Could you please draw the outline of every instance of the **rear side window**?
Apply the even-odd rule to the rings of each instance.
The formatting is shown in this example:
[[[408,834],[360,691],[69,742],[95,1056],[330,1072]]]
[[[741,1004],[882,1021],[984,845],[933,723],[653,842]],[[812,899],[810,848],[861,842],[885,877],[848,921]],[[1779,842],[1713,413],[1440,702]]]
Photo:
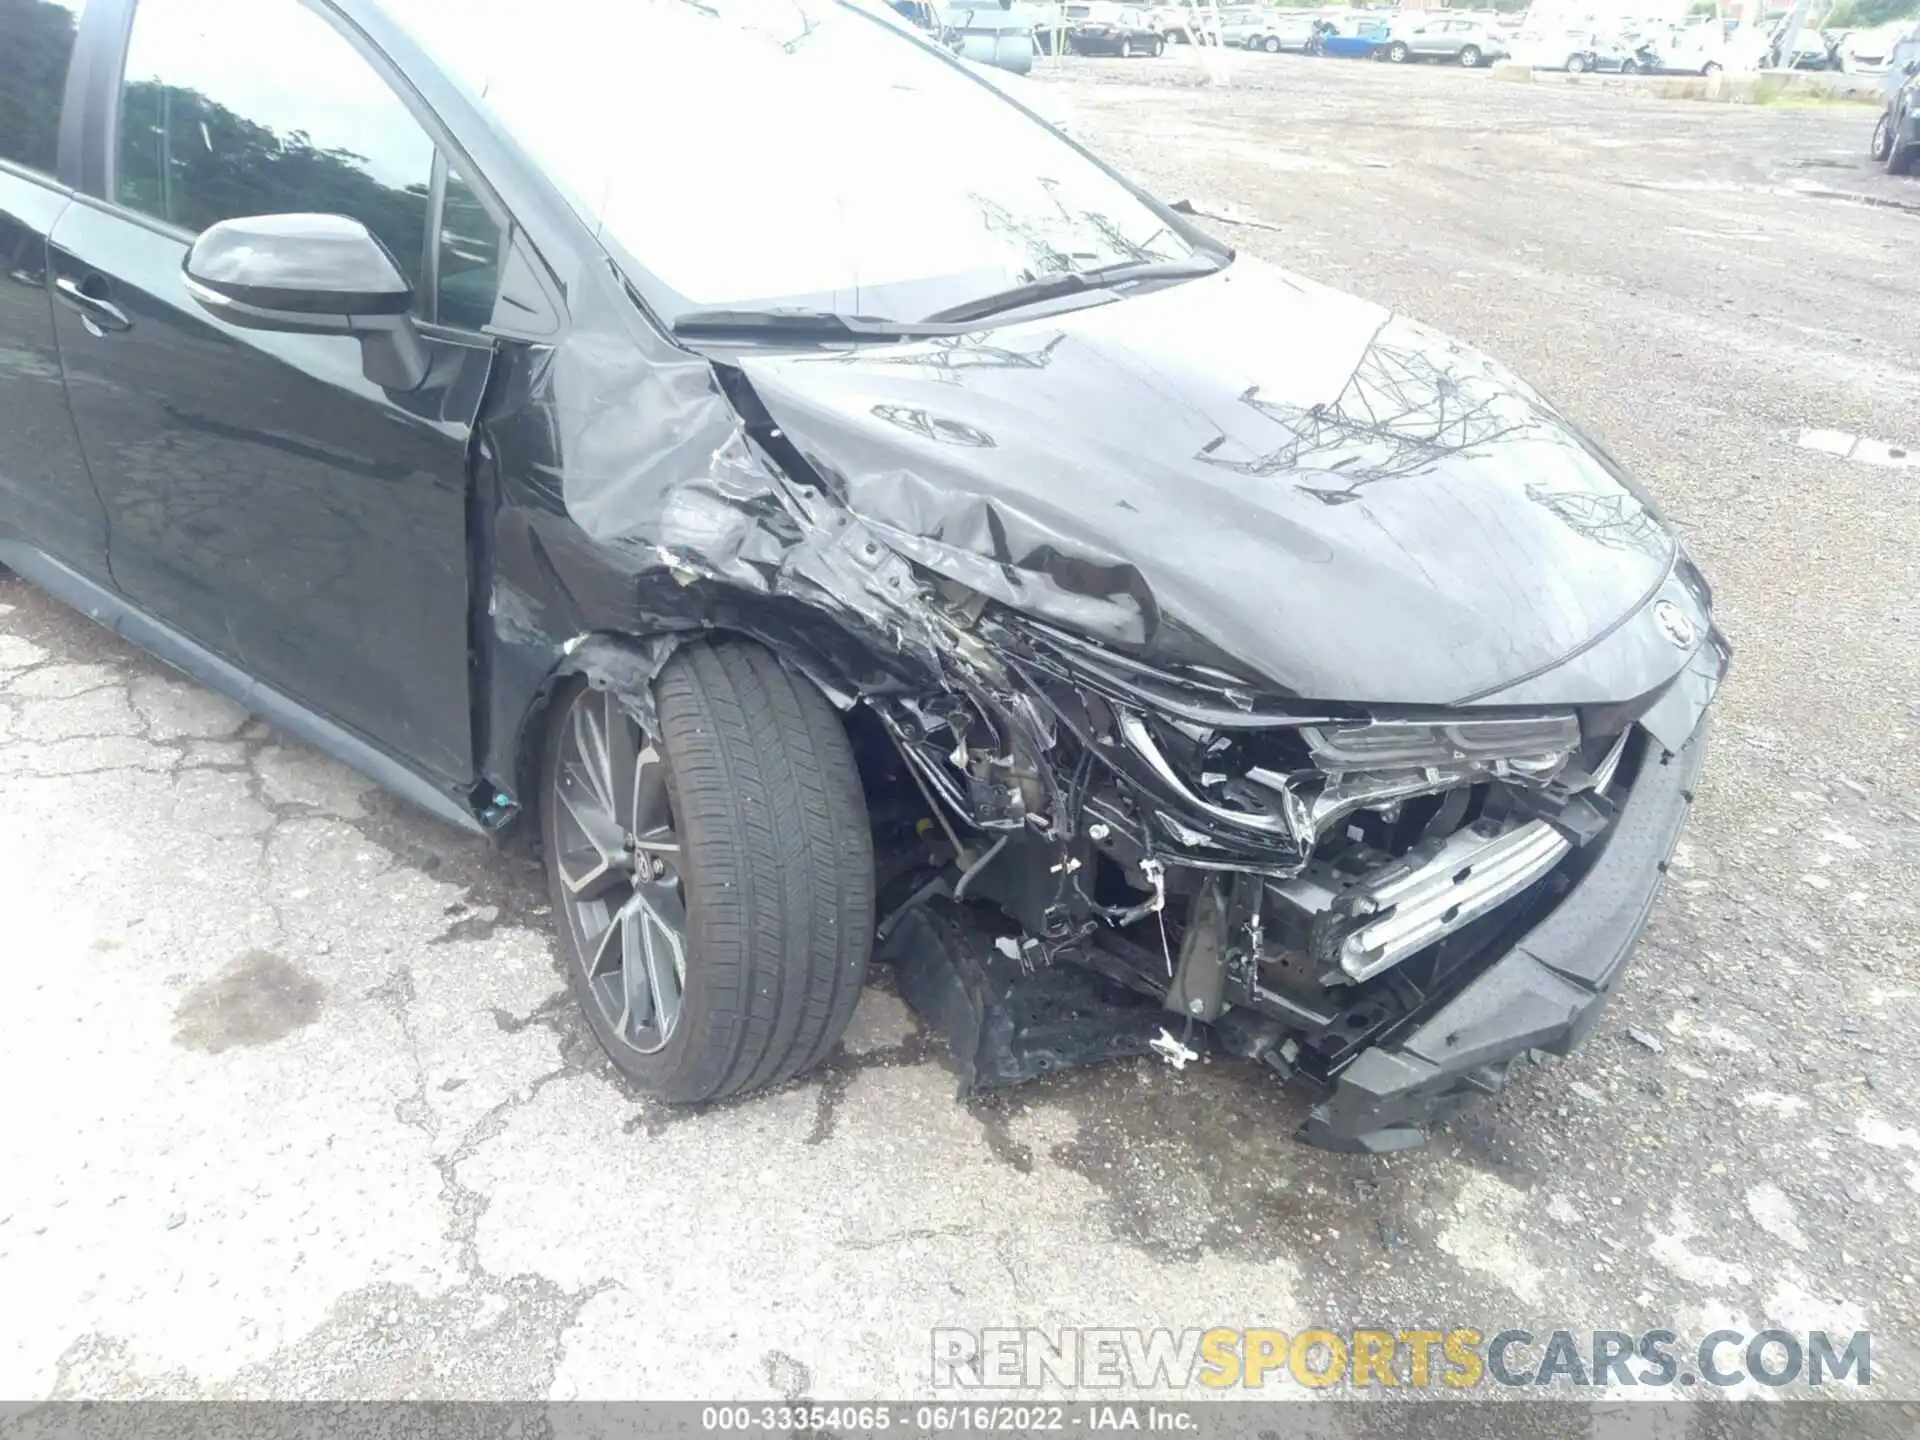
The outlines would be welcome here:
[[[57,137],[66,79],[78,29],[81,0],[0,0],[0,158],[49,175],[56,171]]]
[[[298,212],[334,213],[360,220],[386,245],[417,292],[422,288],[435,144],[379,74],[332,25],[294,0],[139,0],[131,33],[120,104],[116,188],[119,203],[193,233],[235,217]]]

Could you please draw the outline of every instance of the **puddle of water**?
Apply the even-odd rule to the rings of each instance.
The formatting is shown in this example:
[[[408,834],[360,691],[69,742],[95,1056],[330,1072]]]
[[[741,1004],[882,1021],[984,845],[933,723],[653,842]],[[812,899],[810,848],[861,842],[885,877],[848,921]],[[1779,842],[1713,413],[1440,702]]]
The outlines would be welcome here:
[[[1905,447],[1843,431],[1811,428],[1788,431],[1788,438],[1800,447],[1859,463],[1884,468],[1920,468],[1920,453]]]

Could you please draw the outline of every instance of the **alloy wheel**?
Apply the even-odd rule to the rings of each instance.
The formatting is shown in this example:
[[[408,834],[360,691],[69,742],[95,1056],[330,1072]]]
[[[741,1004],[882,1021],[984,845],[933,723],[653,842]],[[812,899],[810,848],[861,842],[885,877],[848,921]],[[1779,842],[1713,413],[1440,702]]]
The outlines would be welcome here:
[[[669,1042],[682,1013],[686,981],[686,907],[680,870],[681,850],[672,815],[664,759],[617,698],[606,690],[579,691],[564,719],[550,793],[555,864],[565,896],[565,921],[591,1000],[610,1035],[641,1054],[654,1054]]]

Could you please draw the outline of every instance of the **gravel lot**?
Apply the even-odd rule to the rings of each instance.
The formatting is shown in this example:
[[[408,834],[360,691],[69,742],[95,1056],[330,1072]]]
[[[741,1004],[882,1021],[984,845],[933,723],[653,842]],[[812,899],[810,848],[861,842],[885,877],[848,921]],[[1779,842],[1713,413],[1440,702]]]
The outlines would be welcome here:
[[[1226,54],[1214,84],[1179,50],[1157,61],[1068,62],[1039,76],[1093,146],[1162,194],[1267,222],[1210,225],[1247,250],[1409,311],[1501,356],[1601,433],[1657,494],[1711,576],[1737,655],[1695,819],[1634,970],[1587,1049],[1555,1067],[1527,1066],[1502,1101],[1418,1153],[1381,1160],[1316,1153],[1289,1138],[1303,1107],[1239,1065],[1120,1064],[971,1107],[882,977],[828,1073],[770,1096],[702,1113],[669,1113],[622,1091],[562,998],[537,873],[416,817],[14,581],[0,579],[0,1087],[9,1095],[0,1241],[0,1396],[882,1396],[925,1392],[932,1325],[1565,1325],[1872,1329],[1880,1393],[1920,1398],[1920,1133],[1917,1129],[1920,827],[1920,469],[1867,464],[1793,443],[1801,426],[1920,446],[1920,266],[1920,185],[1868,174],[1865,107],[1750,108],[1658,100],[1618,86],[1507,83],[1484,74]]]

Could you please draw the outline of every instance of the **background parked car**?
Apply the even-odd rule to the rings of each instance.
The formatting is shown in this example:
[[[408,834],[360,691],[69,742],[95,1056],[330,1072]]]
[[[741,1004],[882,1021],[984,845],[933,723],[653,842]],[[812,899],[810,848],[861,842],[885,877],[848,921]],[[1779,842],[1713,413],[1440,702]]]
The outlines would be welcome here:
[[[1009,7],[988,4],[951,6],[944,12],[942,38],[960,56],[975,63],[1021,74],[1031,70],[1038,45],[1033,19]]]
[[[1369,20],[1351,24],[1343,31],[1336,21],[1334,29],[1322,37],[1322,53],[1329,57],[1370,59],[1378,58],[1390,40],[1391,28],[1385,21]]]
[[[1053,0],[1011,0],[1006,9],[1016,18],[1029,24],[1033,34],[1036,53],[1051,54],[1056,30],[1064,25],[1060,5]]]
[[[1455,18],[1442,15],[1393,30],[1385,51],[1385,58],[1398,64],[1417,59],[1435,59],[1455,62],[1467,68],[1474,68],[1506,56],[1509,50],[1508,42],[1487,21],[1471,18]]]
[[[1117,55],[1123,57],[1161,54],[1165,47],[1165,38],[1154,25],[1148,12],[1137,8],[1099,3],[1068,6],[1067,46],[1072,53],[1087,55]],[[1085,16],[1076,16],[1073,12],[1085,9]]]
[[[1723,32],[1716,26],[1694,26],[1668,28],[1642,35],[1636,48],[1639,69],[1647,73],[1699,75],[1711,75],[1729,68],[1749,68],[1736,65]]]
[[[1265,19],[1265,12],[1255,7],[1238,6],[1222,9],[1220,13],[1222,42],[1227,47],[1244,48],[1248,35],[1258,32]]]
[[[1920,60],[1909,60],[1904,65],[1905,81],[1892,97],[1877,123],[1871,146],[1872,158],[1885,162],[1889,173],[1910,174],[1920,167]]]
[[[1511,41],[1512,58],[1536,70],[1568,70],[1577,73],[1590,68],[1587,58],[1594,48],[1596,37],[1592,31],[1583,29],[1523,29]]]
[[[1189,4],[1156,5],[1149,13],[1150,19],[1165,41],[1170,44],[1222,45],[1222,21],[1216,11]]]
[[[1846,61],[1838,41],[1807,26],[1801,30],[1794,44],[1791,58],[1781,53],[1786,37],[1776,34],[1768,57],[1770,67],[1818,71],[1824,70],[1845,71]]]
[[[1912,19],[1905,19],[1850,33],[1841,47],[1849,73],[1884,74],[1898,68],[1897,48],[1920,29],[1920,23]]]
[[[1241,42],[1246,49],[1275,53],[1286,51],[1305,54],[1314,36],[1315,17],[1302,14],[1277,14],[1252,21],[1241,33]]]

